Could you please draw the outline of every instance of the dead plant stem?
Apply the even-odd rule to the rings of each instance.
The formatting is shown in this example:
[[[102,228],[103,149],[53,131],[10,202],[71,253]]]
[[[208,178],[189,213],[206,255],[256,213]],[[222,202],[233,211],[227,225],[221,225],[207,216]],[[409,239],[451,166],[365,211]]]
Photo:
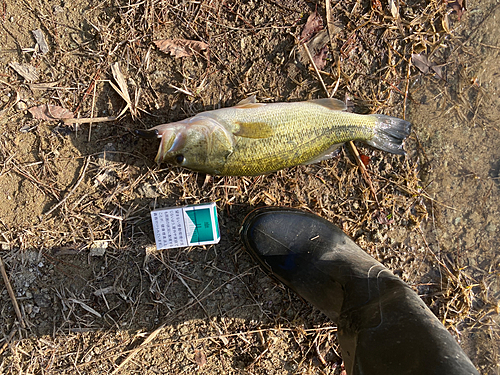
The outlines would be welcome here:
[[[44,216],[48,216],[49,215],[62,205],[74,192],[80,184],[82,181],[85,175],[88,166],[90,161],[90,157],[87,157],[84,165],[81,172],[80,177],[76,183],[66,196],[57,203],[54,207],[44,214]]]
[[[5,284],[7,290],[14,307],[15,312],[18,318],[20,325],[23,329],[27,327],[26,326],[20,310],[19,307],[15,294],[8,277],[2,257],[0,255],[0,271]]]
[[[166,323],[164,323],[149,335],[140,345],[140,346],[132,350],[129,354],[124,360],[111,374],[112,375],[116,374],[129,362],[130,362],[137,353],[148,345],[161,331],[164,327]]]

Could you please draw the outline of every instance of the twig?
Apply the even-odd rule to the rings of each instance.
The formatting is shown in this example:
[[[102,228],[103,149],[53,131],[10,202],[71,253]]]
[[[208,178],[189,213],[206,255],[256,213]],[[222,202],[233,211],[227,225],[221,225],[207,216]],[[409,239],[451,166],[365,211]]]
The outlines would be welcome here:
[[[303,44],[304,50],[305,50],[309,59],[309,60],[313,67],[322,86],[327,95],[327,97],[331,97],[318,69],[308,48],[306,44],[304,42]]]
[[[149,335],[140,345],[140,346],[132,350],[130,353],[124,360],[111,374],[112,375],[113,375],[119,372],[138,352],[149,344],[160,332],[164,327],[166,323],[164,323]]]
[[[90,157],[87,157],[86,161],[82,170],[80,177],[76,183],[66,196],[57,203],[54,207],[44,214],[46,216],[50,215],[53,212],[65,202],[69,197],[76,189],[82,181],[85,175],[85,173],[90,161]]]
[[[333,24],[332,13],[331,0],[325,0],[325,4],[327,20],[327,27],[329,36],[331,52],[334,56],[337,63],[338,72],[338,76],[337,81],[334,88],[329,96],[330,98],[334,96],[339,86],[341,77],[340,72],[340,59],[338,54],[334,53],[335,49],[333,40],[335,32],[334,23]],[[337,2],[334,7],[335,8],[341,2]]]
[[[269,350],[269,347],[266,348],[260,353],[251,364],[246,367],[245,370],[247,370],[247,371],[257,363]]]
[[[83,96],[82,100],[80,102],[77,107],[73,112],[76,113],[78,112],[82,104],[86,98],[94,88],[99,77],[101,73],[101,68],[100,66],[97,70],[97,71],[93,77],[91,82]]]
[[[82,308],[98,317],[98,318],[102,318],[102,315],[94,309],[89,306],[83,302],[78,300],[74,298],[69,298],[68,301],[79,304]]]
[[[168,84],[168,86],[179,91],[180,92],[181,92],[189,96],[194,97],[195,97],[195,95],[187,90],[180,88],[171,84]]]
[[[96,95],[96,86],[95,84],[93,89],[92,104],[90,117],[93,118],[94,118],[94,114]],[[92,126],[93,122],[90,122],[89,127],[88,138],[88,142],[92,141],[91,140]]]
[[[423,229],[417,228],[417,231],[420,235],[422,239],[427,250],[431,253],[434,258],[442,268],[444,268],[449,277],[456,283],[459,284],[459,281],[457,277],[452,273],[444,262],[440,260],[437,256],[431,249],[426,239],[422,230]]]
[[[340,83],[341,77],[341,62],[340,58],[337,58],[337,67],[338,73],[337,71],[338,77],[335,86],[331,93],[330,97],[333,97],[337,91]]]
[[[403,107],[403,118],[406,119],[407,102],[409,90],[409,84],[411,68],[412,64],[411,59],[409,59],[408,64],[407,75],[405,89]]]
[[[12,287],[9,280],[2,257],[0,255],[0,271],[5,284],[7,290],[13,304],[15,312],[18,318],[20,325],[23,329],[26,328],[16,297]]]
[[[113,116],[109,116],[107,117],[84,118],[77,118],[63,119],[63,123],[66,124],[78,124],[89,123],[91,124],[97,122],[106,122],[113,121],[117,120],[117,117]]]
[[[500,49],[500,47],[487,44],[483,43],[478,43],[482,46],[494,49]]]
[[[349,141],[349,144],[354,155],[356,159],[358,165],[362,173],[362,175],[366,183],[368,184],[371,191],[378,206],[380,206],[376,193],[376,192],[371,181],[371,179],[361,159],[358,151],[356,147],[353,142],[354,141]]]
[[[327,28],[329,36],[330,45],[332,55],[334,52],[334,47],[333,40],[334,32],[333,26],[332,13],[331,0],[325,0],[325,4],[327,23]]]
[[[328,365],[328,364],[321,353],[319,349],[319,346],[316,339],[314,342],[314,347],[317,355],[320,361],[323,365],[323,366],[327,367]]]
[[[174,270],[176,275],[178,278],[187,289],[188,291],[195,300],[200,306],[208,317],[210,316],[201,302],[193,292],[181,276],[176,270]]]
[[[17,327],[14,327],[9,335],[6,339],[4,344],[3,345],[0,349],[0,356],[3,352],[7,347],[17,331]]]

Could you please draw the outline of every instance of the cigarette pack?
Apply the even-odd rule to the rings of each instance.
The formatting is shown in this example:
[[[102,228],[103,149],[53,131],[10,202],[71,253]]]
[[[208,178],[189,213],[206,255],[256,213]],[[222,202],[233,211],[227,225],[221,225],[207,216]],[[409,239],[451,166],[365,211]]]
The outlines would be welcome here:
[[[157,209],[151,212],[153,226],[156,245],[158,250],[165,249],[200,245],[217,244],[220,240],[220,235],[218,223],[216,204],[212,202],[208,203],[178,207]]]

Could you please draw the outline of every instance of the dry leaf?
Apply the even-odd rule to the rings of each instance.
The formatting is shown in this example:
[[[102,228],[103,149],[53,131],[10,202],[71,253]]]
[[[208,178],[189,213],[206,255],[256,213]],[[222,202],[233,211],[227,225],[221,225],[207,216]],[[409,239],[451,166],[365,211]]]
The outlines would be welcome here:
[[[209,45],[203,42],[199,41],[180,39],[166,39],[164,40],[158,40],[154,42],[157,47],[163,52],[168,53],[177,58],[182,57],[188,57],[207,49],[208,49]]]
[[[383,9],[380,0],[371,0],[371,6],[373,10],[378,10],[376,11],[382,12]]]
[[[8,65],[13,69],[20,75],[29,83],[30,83],[37,80],[38,78],[38,72],[36,68],[30,65],[23,64],[19,64],[15,62],[12,62]]]
[[[194,359],[196,363],[199,367],[203,367],[206,363],[207,362],[205,352],[204,354],[203,350],[195,349],[195,352]]]
[[[396,0],[389,0],[389,8],[393,17],[397,19],[399,15],[399,12],[398,7],[396,3]]]
[[[466,8],[465,1],[463,0],[453,0],[451,1],[447,1],[447,5],[451,7],[456,13],[458,17],[458,21],[460,21],[463,14],[467,9]]]
[[[131,100],[128,90],[127,84],[125,78],[121,72],[120,67],[118,62],[116,62],[111,65],[112,74],[118,86],[114,85],[112,81],[110,84],[115,91],[119,94],[126,103],[126,106],[117,117],[121,117],[127,109],[130,109],[131,114],[134,119],[137,114],[136,109]]]
[[[304,27],[301,34],[300,39],[301,42],[306,42],[311,39],[312,36],[318,32],[323,29],[323,21],[321,17],[317,11],[313,12],[308,18]]]
[[[367,167],[369,165],[370,161],[370,157],[366,155],[362,154],[360,154],[360,158],[365,167]]]
[[[424,54],[412,54],[412,62],[422,73],[427,74],[431,65],[431,64],[428,59]]]
[[[442,21],[442,25],[444,30],[448,33],[452,32],[451,31],[449,23],[449,18],[447,13],[443,15]]]
[[[73,112],[59,106],[52,105],[48,104],[44,104],[39,106],[28,109],[28,110],[33,116],[36,119],[51,121],[65,119],[69,119],[74,118]]]
[[[426,55],[422,54],[412,54],[412,62],[422,73],[427,74],[432,71],[440,78],[444,80],[444,78],[442,72],[442,66],[439,66],[433,62],[429,61]]]
[[[35,29],[37,30],[33,30],[32,32],[38,45],[41,54],[46,54],[48,51],[49,53],[49,48],[47,44],[43,33],[40,29]]]
[[[311,38],[308,42],[303,44],[308,48],[311,55],[312,60],[318,69],[323,69],[326,64],[326,59],[330,50],[329,51],[328,45],[330,40],[327,29],[323,29]],[[305,49],[300,49],[299,60],[302,64],[306,65],[310,62],[309,58]]]
[[[326,62],[328,54],[328,45],[326,45],[321,48],[319,52],[313,56],[313,60],[318,69],[322,69],[326,66]]]
[[[50,89],[55,87],[59,84],[59,80],[55,82],[36,83],[34,83],[28,84],[31,90],[45,90]]]
[[[394,223],[394,219],[392,219],[390,215],[389,215],[382,209],[375,211],[374,215],[379,223],[379,224],[384,225],[389,225]]]

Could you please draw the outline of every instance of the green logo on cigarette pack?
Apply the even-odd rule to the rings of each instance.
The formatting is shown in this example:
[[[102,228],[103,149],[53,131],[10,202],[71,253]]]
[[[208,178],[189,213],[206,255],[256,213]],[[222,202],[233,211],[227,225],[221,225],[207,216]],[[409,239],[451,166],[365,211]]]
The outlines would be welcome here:
[[[194,226],[192,236],[189,242],[192,243],[209,241],[213,241],[214,238],[212,221],[210,213],[210,208],[204,208],[202,209],[194,209],[191,211],[187,211],[186,213]]]

